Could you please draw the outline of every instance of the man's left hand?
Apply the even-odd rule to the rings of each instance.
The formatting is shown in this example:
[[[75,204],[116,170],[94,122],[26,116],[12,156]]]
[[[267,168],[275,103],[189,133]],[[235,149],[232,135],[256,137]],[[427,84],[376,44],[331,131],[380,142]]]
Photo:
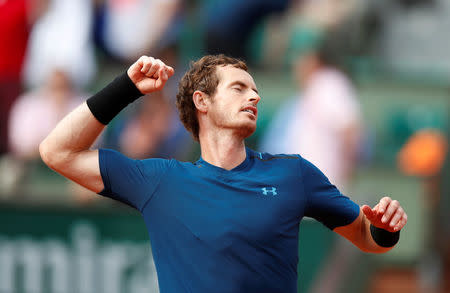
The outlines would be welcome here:
[[[395,232],[399,231],[406,225],[407,221],[407,215],[397,200],[393,200],[389,197],[383,197],[377,205],[373,208],[366,205],[362,205],[362,210],[367,218],[373,226],[384,229],[390,232]]]

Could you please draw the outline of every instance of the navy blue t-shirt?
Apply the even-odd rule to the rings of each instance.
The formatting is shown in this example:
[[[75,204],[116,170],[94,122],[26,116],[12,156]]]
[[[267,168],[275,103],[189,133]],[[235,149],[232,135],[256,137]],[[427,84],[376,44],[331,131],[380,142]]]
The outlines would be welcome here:
[[[242,292],[297,293],[298,238],[299,223],[304,216],[315,218],[331,229],[352,223],[359,214],[359,206],[341,194],[315,166],[298,155],[273,155],[255,152],[247,148],[246,160],[230,171],[212,165],[201,159],[194,163],[160,159],[132,160],[115,151],[102,149],[99,153],[100,168],[105,188],[101,194],[128,204],[141,211],[148,229],[161,293],[195,292],[236,293]]]

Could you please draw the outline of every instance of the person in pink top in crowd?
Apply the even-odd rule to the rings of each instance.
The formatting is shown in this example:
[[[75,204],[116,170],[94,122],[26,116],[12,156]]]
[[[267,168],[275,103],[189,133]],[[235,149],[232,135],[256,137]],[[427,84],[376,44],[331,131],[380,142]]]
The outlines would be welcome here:
[[[27,170],[27,163],[31,162],[39,157],[39,153],[38,148],[39,144],[55,126],[59,120],[72,110],[82,101],[84,96],[75,90],[66,72],[55,68],[48,76],[46,82],[39,88],[26,93],[18,97],[12,106],[9,118],[8,142],[10,155],[4,157],[0,168],[6,168],[5,172],[0,172],[5,176],[0,176],[0,180],[4,185],[8,185],[13,190],[23,177]]]

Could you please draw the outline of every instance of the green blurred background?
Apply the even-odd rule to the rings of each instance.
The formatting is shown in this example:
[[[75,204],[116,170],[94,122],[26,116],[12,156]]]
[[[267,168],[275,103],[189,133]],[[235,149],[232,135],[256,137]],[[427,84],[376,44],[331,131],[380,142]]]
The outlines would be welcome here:
[[[398,158],[400,151],[413,136],[423,130],[434,130],[448,141],[450,127],[450,5],[447,0],[421,1],[365,1],[287,1],[286,6],[275,13],[260,13],[250,31],[240,46],[262,96],[257,131],[246,143],[257,150],[280,104],[296,95],[297,85],[292,73],[291,46],[296,48],[295,55],[317,46],[315,38],[298,32],[318,29],[333,45],[333,51],[353,83],[361,106],[364,135],[362,153],[347,193],[356,203],[374,205],[385,195],[398,199],[408,214],[408,223],[402,231],[400,243],[391,251],[383,255],[371,255],[360,252],[315,221],[305,220],[301,223],[299,249],[299,292],[450,292],[450,234],[448,210],[450,206],[450,169],[447,151],[440,167],[431,174],[424,172],[407,173],[399,167]],[[0,293],[27,292],[157,292],[157,282],[146,229],[138,213],[118,204],[81,189],[50,170],[37,158],[24,160],[10,151],[2,153],[0,172]],[[141,53],[169,58],[181,75],[191,60],[209,52],[208,26],[200,20],[208,18],[208,11],[221,1],[171,1],[179,5],[173,22],[179,23],[172,39],[161,38],[167,45],[144,48]],[[90,4],[92,11],[92,40],[97,71],[88,82],[79,87],[84,91],[95,92],[128,66],[135,59],[113,56],[95,36],[94,27],[101,26],[98,16],[108,1],[94,1]],[[200,146],[189,139],[176,147],[183,150],[177,157],[186,160],[197,160]],[[134,112],[123,114],[113,121],[111,129]],[[22,92],[33,90],[33,85],[23,82]],[[41,18],[52,9],[52,0],[42,13]],[[13,1],[4,1],[0,9],[6,9]],[[420,155],[429,151],[426,147],[415,150]],[[248,0],[248,6],[255,5],[255,12],[262,8]],[[106,131],[105,141],[115,133]],[[239,1],[230,1],[229,7]]]

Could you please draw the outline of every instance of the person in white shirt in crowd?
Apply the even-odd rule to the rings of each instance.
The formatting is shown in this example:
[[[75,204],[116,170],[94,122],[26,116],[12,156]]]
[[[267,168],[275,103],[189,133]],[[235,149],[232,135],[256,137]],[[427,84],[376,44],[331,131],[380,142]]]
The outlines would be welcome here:
[[[96,62],[94,54],[94,47],[92,39],[93,15],[93,5],[92,0],[49,0],[48,8],[46,12],[34,26],[30,36],[29,45],[25,65],[24,77],[27,87],[32,88],[38,87],[44,83],[45,79],[56,66],[63,68],[75,85],[80,88],[85,87],[91,83],[96,73]]]

